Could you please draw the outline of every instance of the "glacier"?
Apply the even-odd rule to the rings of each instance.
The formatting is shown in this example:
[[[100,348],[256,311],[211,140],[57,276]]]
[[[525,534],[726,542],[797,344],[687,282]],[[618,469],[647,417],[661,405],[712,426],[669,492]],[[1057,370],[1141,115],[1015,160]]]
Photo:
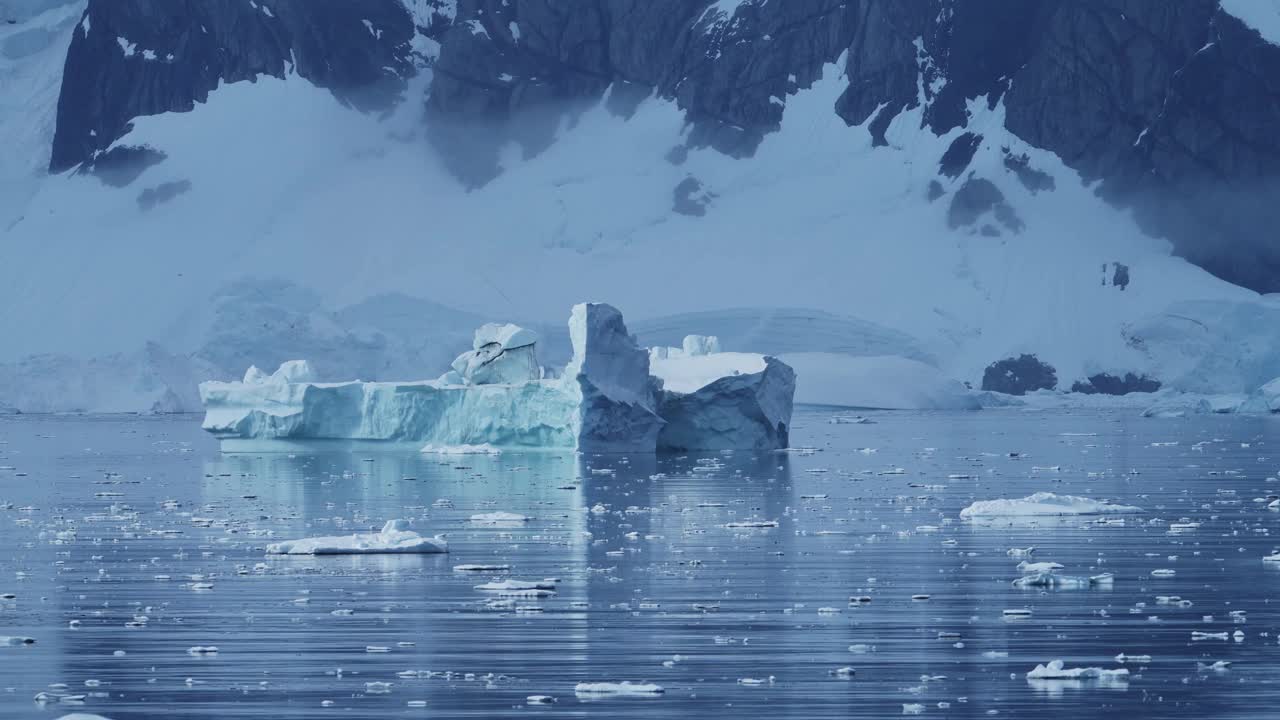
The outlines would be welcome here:
[[[318,442],[414,444],[424,451],[441,452],[441,448],[530,449],[558,449],[588,452],[640,452],[737,449],[772,450],[787,448],[797,378],[791,367],[779,359],[752,353],[720,353],[717,338],[690,335],[682,348],[643,348],[628,331],[621,312],[606,303],[584,303],[574,306],[568,325],[573,355],[561,374],[540,367],[536,361],[537,334],[515,325],[486,324],[476,331],[472,350],[461,354],[448,372],[436,379],[410,382],[319,382],[307,361],[286,361],[271,375],[251,366],[240,382],[208,381],[198,387],[206,412],[203,428],[220,440],[223,451],[295,450]]]

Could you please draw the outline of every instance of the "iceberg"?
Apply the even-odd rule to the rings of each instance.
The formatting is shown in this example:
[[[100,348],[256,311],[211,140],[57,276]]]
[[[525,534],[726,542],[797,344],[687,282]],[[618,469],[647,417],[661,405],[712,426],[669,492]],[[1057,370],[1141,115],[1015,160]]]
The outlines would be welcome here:
[[[267,545],[267,554],[296,555],[400,554],[423,554],[448,553],[447,542],[441,537],[429,538],[409,529],[407,519],[389,520],[380,531],[375,533],[359,533],[347,536],[319,537],[288,541]]]
[[[511,449],[555,449],[597,453],[716,450],[773,450],[787,448],[797,376],[790,366],[779,359],[751,353],[722,352],[716,337],[689,335],[680,348],[642,348],[628,331],[620,310],[601,302],[575,305],[568,324],[573,356],[562,372],[549,372],[536,363],[537,334],[513,324],[486,324],[476,331],[471,350],[459,355],[448,372],[434,380],[403,382],[320,382],[306,361],[288,361],[270,376],[252,366],[240,382],[205,382],[199,388],[206,414],[203,428],[219,439],[224,452],[300,449],[317,442],[411,444],[422,451],[449,454],[468,452],[495,453]]]

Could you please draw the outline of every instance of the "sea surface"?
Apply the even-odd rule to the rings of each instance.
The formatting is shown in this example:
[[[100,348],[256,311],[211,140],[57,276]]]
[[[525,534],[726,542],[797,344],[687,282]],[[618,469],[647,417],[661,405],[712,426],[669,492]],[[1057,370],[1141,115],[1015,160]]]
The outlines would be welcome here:
[[[1262,561],[1279,546],[1280,513],[1266,507],[1280,492],[1280,419],[1257,417],[1138,418],[1134,411],[988,410],[971,413],[863,413],[809,407],[796,411],[792,452],[645,457],[536,453],[462,457],[374,451],[222,455],[194,417],[0,417],[0,634],[31,639],[33,644],[0,644],[0,718],[53,718],[80,711],[114,718],[744,718],[1014,717],[1260,718],[1280,715],[1280,564]],[[410,520],[418,532],[446,535],[451,552],[442,555],[269,557],[264,546],[283,539],[367,532],[396,517]],[[986,524],[960,520],[961,509],[978,500],[1022,497],[1041,490],[1143,507],[1137,515]],[[1033,548],[1032,561],[1061,563],[1061,576],[1114,575],[1113,583],[1077,589],[1019,589],[1016,549]],[[1025,677],[1036,665],[1059,659],[1069,668],[1129,669],[1128,677],[1044,681]],[[499,579],[558,579],[549,597],[501,598],[473,586]],[[641,697],[587,697],[575,692],[579,682],[655,683],[663,692]],[[503,526],[472,523],[473,513],[520,513],[533,519]],[[461,572],[462,564],[507,565],[508,571]]]

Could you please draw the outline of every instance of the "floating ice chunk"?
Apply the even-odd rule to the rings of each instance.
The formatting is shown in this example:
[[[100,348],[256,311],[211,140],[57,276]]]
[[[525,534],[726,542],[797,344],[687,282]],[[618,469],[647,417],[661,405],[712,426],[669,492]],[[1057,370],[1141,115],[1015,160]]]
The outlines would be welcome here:
[[[1025,574],[1035,574],[1048,573],[1065,568],[1064,566],[1055,562],[1032,562],[1022,561],[1015,568]]]
[[[1280,552],[1275,552],[1271,554],[1263,557],[1263,562],[1276,563],[1280,563]]]
[[[1011,557],[1029,557],[1035,552],[1036,548],[1034,547],[1029,547],[1027,548],[1012,548],[1008,550],[1006,554]]]
[[[526,698],[526,704],[533,705],[548,704],[552,704],[556,702],[556,697],[545,695],[531,695]]]
[[[902,706],[902,715],[919,715],[923,714],[925,710],[925,706],[920,703],[904,703]]]
[[[201,656],[214,655],[218,654],[218,648],[215,646],[193,646],[187,649],[187,654],[194,656]]]
[[[1013,581],[1012,586],[1019,588],[1046,588],[1069,589],[1081,589],[1093,587],[1109,587],[1113,582],[1114,576],[1108,573],[1087,577],[1063,576],[1052,573],[1040,573],[1031,575],[1026,575]]]
[[[506,524],[525,523],[534,519],[531,517],[516,513],[503,511],[494,511],[496,512],[481,513],[470,515],[469,522],[480,524]]]
[[[500,572],[510,570],[510,565],[486,564],[462,564],[453,566],[453,570],[459,572]]]
[[[575,687],[575,694],[579,696],[592,697],[645,696],[662,695],[665,691],[663,687],[652,683],[633,683],[629,681],[614,682],[578,683]]]
[[[1200,672],[1224,672],[1229,670],[1231,665],[1231,661],[1224,661],[1220,660],[1209,664],[1197,662],[1197,670]]]
[[[13,646],[30,645],[36,642],[34,638],[19,636],[0,636],[0,647],[9,646]]]
[[[1082,679],[1127,679],[1130,670],[1124,668],[1114,669],[1105,669],[1096,667],[1074,668],[1066,668],[1063,660],[1054,660],[1046,664],[1038,665],[1032,670],[1026,673],[1027,679],[1040,679],[1044,680],[1065,679],[1071,680]]]
[[[97,714],[87,713],[69,713],[58,718],[55,720],[111,720],[111,719]],[[86,14],[86,21],[88,17]]]
[[[1141,664],[1148,664],[1152,662],[1152,656],[1148,655],[1126,655],[1125,653],[1121,653],[1114,658],[1117,663],[1122,664],[1130,663]]]
[[[557,580],[551,578],[537,581],[527,581],[508,579],[486,583],[474,586],[478,590],[490,592],[503,592],[533,590],[539,590],[554,591],[557,586]]]
[[[745,520],[743,521],[735,521],[724,524],[724,527],[732,529],[745,528],[775,528],[779,526],[778,520]]]
[[[378,533],[359,533],[347,536],[320,537],[280,542],[268,545],[267,554],[308,555],[443,553],[447,552],[447,542],[440,536],[429,538],[409,529],[407,519],[389,520]]]
[[[1141,513],[1142,509],[1138,507],[1115,504],[1078,496],[1060,495],[1050,492],[1038,492],[1024,498],[1016,499],[1001,499],[976,502],[961,510],[960,517],[964,519],[1079,516],[1084,515]]]

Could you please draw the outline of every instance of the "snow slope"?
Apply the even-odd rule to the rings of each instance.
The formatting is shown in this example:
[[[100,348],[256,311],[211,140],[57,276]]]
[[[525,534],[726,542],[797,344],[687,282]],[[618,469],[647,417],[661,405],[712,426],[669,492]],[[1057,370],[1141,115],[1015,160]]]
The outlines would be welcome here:
[[[1280,3],[1275,0],[1220,0],[1220,7],[1226,12],[1238,18],[1251,28],[1258,31],[1263,38],[1272,44],[1280,44]]]
[[[534,158],[507,151],[502,176],[473,192],[450,176],[425,142],[420,103],[431,73],[417,77],[398,110],[385,116],[363,115],[297,77],[224,85],[193,112],[139,118],[121,144],[146,144],[169,155],[123,189],[74,173],[24,181],[0,239],[0,383],[0,402],[28,409],[137,409],[182,406],[182,388],[145,381],[157,374],[140,356],[147,343],[189,367],[188,394],[199,379],[237,377],[249,363],[272,367],[288,357],[309,357],[323,379],[397,379],[438,375],[476,321],[514,319],[544,335],[539,351],[565,353],[564,335],[548,337],[539,322],[561,328],[561,309],[584,299],[605,299],[629,314],[644,344],[663,344],[691,332],[718,334],[726,350],[774,353],[832,352],[861,357],[899,356],[934,366],[946,377],[978,383],[988,362],[1027,351],[1053,364],[1063,385],[1093,372],[1159,369],[1181,361],[1129,332],[1180,302],[1214,303],[1246,314],[1272,305],[1171,255],[1166,243],[1141,234],[1127,213],[1111,209],[1054,156],[1026,145],[1003,129],[1002,107],[972,102],[970,130],[985,134],[969,170],[996,183],[1027,226],[997,238],[946,227],[948,196],[931,203],[926,197],[940,158],[960,130],[939,138],[920,128],[922,108],[900,114],[886,131],[889,147],[873,148],[868,132],[849,128],[831,110],[843,87],[837,62],[816,85],[786,98],[782,130],[766,137],[753,159],[737,160],[708,149],[692,150],[680,166],[664,158],[689,132],[674,103],[650,97],[626,120],[597,103],[562,125],[556,142]],[[1266,358],[1230,382],[1253,390],[1280,358],[1280,331],[1271,326],[1242,326],[1234,340],[1268,348]],[[672,213],[672,189],[690,175],[716,195],[702,218]],[[1005,147],[1055,178],[1056,191],[1032,193],[1004,167]],[[4,153],[34,152],[36,132],[8,112],[0,125]],[[1104,263],[1127,264],[1133,281],[1124,290],[1102,281]],[[190,189],[145,210],[142,192],[186,182]],[[93,363],[115,366],[110,378],[65,380]],[[1232,357],[1229,345],[1205,346],[1203,364]],[[144,390],[91,393],[78,386],[123,384]],[[22,66],[34,78],[49,52]],[[39,104],[32,117],[50,121],[52,109]],[[949,193],[965,181],[940,179]]]

